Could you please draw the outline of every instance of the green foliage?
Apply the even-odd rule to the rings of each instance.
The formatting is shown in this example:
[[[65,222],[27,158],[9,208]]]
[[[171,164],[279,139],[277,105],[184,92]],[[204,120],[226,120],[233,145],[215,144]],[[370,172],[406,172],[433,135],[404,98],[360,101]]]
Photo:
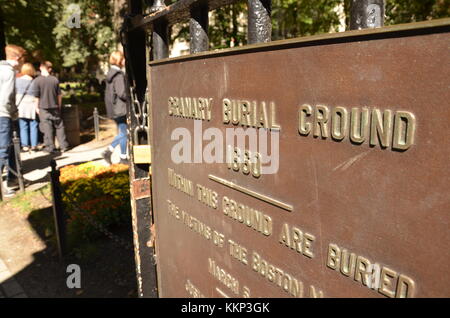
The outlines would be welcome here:
[[[336,31],[341,23],[340,19],[345,19],[345,24],[349,25],[350,0],[272,0],[272,39],[276,40],[311,35]],[[209,28],[209,36],[211,49],[229,48],[233,42],[237,46],[246,44],[247,30],[247,4],[245,0],[236,4],[223,7],[212,12]],[[450,17],[450,0],[386,0],[386,25],[419,21],[446,17]],[[172,34],[172,40],[177,37],[189,39],[189,26],[185,25],[177,34]],[[338,12],[339,6],[343,6],[342,17]]]
[[[97,163],[91,162],[76,166],[68,166],[61,169],[61,184],[63,191],[62,197],[66,212],[69,216],[68,225],[68,233],[76,238],[91,239],[96,237],[102,233],[88,220],[94,220],[94,222],[104,227],[109,228],[129,222],[131,212],[128,167],[123,165],[114,165],[110,167],[105,167]]]
[[[335,10],[337,6],[344,2],[341,0],[272,0],[273,9],[272,14],[272,25],[273,23],[272,35],[274,40],[310,35],[327,32],[336,28],[339,24],[339,18]]]
[[[63,104],[76,104],[76,105],[88,103],[96,103],[101,101],[101,97],[100,93],[94,92],[93,93],[87,92],[76,92],[72,94],[63,95]]]
[[[61,4],[61,10],[57,15],[57,23],[53,31],[56,43],[56,47],[61,54],[63,60],[61,64],[65,67],[75,66],[78,64],[84,64],[84,71],[88,71],[94,69],[98,64],[99,59],[106,59],[110,52],[115,49],[117,39],[113,30],[112,19],[113,11],[109,1],[99,0],[64,0],[60,2]],[[66,24],[74,11],[69,10],[74,3],[81,8],[80,22],[81,28],[68,28]]]
[[[31,60],[47,59],[53,61],[56,67],[60,66],[72,68],[70,76],[79,76],[78,80],[85,80],[87,74],[97,69],[100,61],[106,61],[109,54],[118,44],[117,32],[114,28],[118,21],[114,13],[120,11],[117,4],[125,1],[100,0],[0,0],[1,14],[3,18],[7,43],[13,43],[25,47],[31,54]],[[350,0],[272,0],[272,36],[274,40],[329,32],[337,29],[341,19],[336,10],[339,5],[344,5],[345,18],[347,26]],[[209,33],[211,48],[215,49],[246,44],[247,32],[247,0],[215,10],[211,15]],[[450,0],[386,0],[386,25],[419,21],[446,17],[450,17]],[[71,14],[68,9],[71,4],[79,4],[81,11],[81,28],[69,28],[66,24]],[[177,28],[178,32],[172,35],[172,39],[178,37],[189,40],[189,27],[187,23],[183,27]],[[166,0],[168,6],[177,0]]]
[[[60,87],[62,91],[63,95],[63,104],[76,104],[78,105],[88,103],[97,103],[103,101],[103,98],[100,92],[96,91],[90,91],[86,83],[74,82],[66,82],[64,83],[60,83]]]
[[[59,54],[56,48],[55,38],[51,36],[52,31],[56,24],[56,19],[55,15],[60,9],[60,2],[55,0],[0,0],[0,4],[3,15],[6,39],[7,43],[12,43],[23,46],[30,54],[29,58],[38,60],[44,58],[54,60],[58,66],[59,58]]]
[[[0,0],[1,9],[4,20],[6,39],[7,43],[12,43],[23,46],[30,54],[28,60],[34,61],[47,60],[54,62],[56,68],[64,67],[83,66],[78,70],[86,74],[96,69],[100,60],[106,60],[110,52],[116,48],[118,40],[113,27],[113,1],[96,0]],[[69,11],[69,5],[78,4],[80,8],[81,28],[69,28],[66,23],[73,12]]]
[[[209,37],[211,49],[216,49],[225,48],[233,46],[241,46],[246,44],[246,38],[247,20],[242,18],[246,16],[246,11],[247,7],[245,2],[241,2],[223,7],[218,9],[213,12],[209,29]]]
[[[386,17],[385,24],[388,25],[403,23],[416,22],[433,19],[449,17],[450,15],[450,0],[422,0],[418,1],[404,0],[386,0]]]

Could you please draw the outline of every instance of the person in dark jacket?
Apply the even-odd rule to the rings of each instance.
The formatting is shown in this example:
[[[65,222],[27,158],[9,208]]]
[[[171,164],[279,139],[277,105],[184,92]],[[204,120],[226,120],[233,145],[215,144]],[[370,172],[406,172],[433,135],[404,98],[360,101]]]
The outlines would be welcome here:
[[[56,135],[62,152],[69,150],[69,145],[66,137],[64,123],[62,117],[62,94],[59,85],[59,80],[51,74],[53,67],[52,63],[48,61],[45,61],[40,64],[41,75],[36,78],[34,82],[37,100],[37,105],[36,110],[39,116],[40,122],[40,128],[44,135],[44,143],[45,145],[44,152],[53,153],[56,151],[54,141],[54,132],[56,129]]]
[[[111,164],[111,156],[116,146],[120,144],[120,163],[124,164],[128,164],[127,155],[127,125],[126,120],[127,104],[129,100],[129,96],[126,87],[125,76],[121,69],[125,63],[125,59],[123,53],[119,51],[116,51],[111,54],[110,59],[111,68],[108,73],[105,81],[106,85],[105,94],[105,104],[107,112],[107,116],[115,121],[118,129],[118,133],[111,144],[102,154],[102,156],[108,164]]]

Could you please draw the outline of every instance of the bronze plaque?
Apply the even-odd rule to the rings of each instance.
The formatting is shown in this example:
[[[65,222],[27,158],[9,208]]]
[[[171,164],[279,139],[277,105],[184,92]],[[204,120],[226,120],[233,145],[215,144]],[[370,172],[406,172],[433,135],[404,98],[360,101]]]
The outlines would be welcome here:
[[[449,19],[436,25],[409,26],[298,39],[217,53],[213,52],[151,63],[152,130],[152,185],[156,233],[159,293],[163,297],[450,297],[449,219],[450,205],[449,145],[450,109]],[[256,135],[256,146],[250,144]]]

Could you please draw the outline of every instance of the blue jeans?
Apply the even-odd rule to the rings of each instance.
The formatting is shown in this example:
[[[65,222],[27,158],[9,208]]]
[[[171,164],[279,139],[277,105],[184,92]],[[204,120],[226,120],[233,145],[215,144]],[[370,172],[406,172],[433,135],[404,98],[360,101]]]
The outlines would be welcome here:
[[[120,144],[120,148],[121,152],[122,155],[126,155],[127,147],[127,129],[126,116],[121,116],[123,117],[114,118],[118,128],[118,133],[111,144],[112,147],[114,148],[118,145]]]
[[[24,147],[29,147],[30,145],[30,138],[31,140],[31,146],[33,147],[37,146],[38,142],[38,126],[39,124],[37,120],[30,119],[24,118],[19,118],[20,136],[21,146]]]
[[[0,180],[2,171],[3,173],[3,168],[9,166],[10,168],[15,170],[16,168],[14,153],[14,148],[12,144],[12,122],[10,118],[6,117],[0,117]],[[7,177],[9,180],[15,177],[9,168]]]

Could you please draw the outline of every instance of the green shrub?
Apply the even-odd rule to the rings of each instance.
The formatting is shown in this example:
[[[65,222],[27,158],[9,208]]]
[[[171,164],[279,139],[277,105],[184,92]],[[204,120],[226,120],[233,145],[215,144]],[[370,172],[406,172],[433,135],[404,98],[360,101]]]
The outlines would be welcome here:
[[[63,191],[62,198],[65,210],[69,217],[68,222],[68,232],[75,240],[79,238],[88,239],[92,239],[102,234],[93,223],[98,224],[109,230],[113,228],[121,225],[130,223],[131,215],[128,167],[125,165],[113,165],[107,168],[100,163],[90,162],[76,166],[67,166],[60,169],[61,173],[60,180]]]

